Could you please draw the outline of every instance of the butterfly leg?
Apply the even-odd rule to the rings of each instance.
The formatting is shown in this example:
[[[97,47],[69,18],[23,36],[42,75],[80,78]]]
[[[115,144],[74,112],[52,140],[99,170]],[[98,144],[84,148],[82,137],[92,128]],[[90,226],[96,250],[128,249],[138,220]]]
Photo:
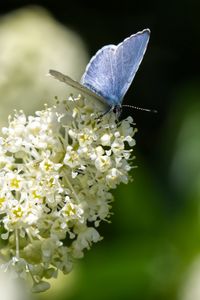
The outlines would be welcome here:
[[[116,116],[116,120],[119,121],[119,118],[121,114],[122,110],[122,106],[120,105],[115,105],[113,109],[113,111],[114,111]]]
[[[109,106],[107,110],[102,113],[97,117],[95,118],[99,120],[108,113],[109,113],[114,110],[114,106],[109,107],[111,106]]]
[[[122,110],[122,109],[121,105],[114,105],[116,106],[111,106],[104,112],[99,115],[96,119],[100,120],[100,119],[108,113],[110,113],[112,111],[114,112],[116,116],[116,120],[119,121],[119,118],[121,114]]]

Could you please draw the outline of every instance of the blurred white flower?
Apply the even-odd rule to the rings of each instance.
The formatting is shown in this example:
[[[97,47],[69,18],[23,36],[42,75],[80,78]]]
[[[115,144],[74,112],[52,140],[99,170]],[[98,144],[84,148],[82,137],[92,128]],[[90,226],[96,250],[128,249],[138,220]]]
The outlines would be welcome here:
[[[183,278],[182,286],[181,286],[178,299],[181,300],[196,300],[200,299],[200,283],[199,285],[200,279],[200,257],[197,257],[193,263],[192,263],[187,272]]]
[[[16,277],[16,275],[11,272],[2,272],[1,268],[0,271],[0,299],[3,300],[26,300],[30,299],[30,294],[27,288],[23,285],[23,290],[20,284],[20,282]]]
[[[5,16],[0,18],[0,46],[1,44],[0,56],[0,126],[7,124],[7,115],[14,109],[23,109],[25,113],[32,114],[35,110],[42,109],[44,103],[48,102],[48,99],[53,99],[55,94],[61,99],[65,99],[67,94],[67,86],[61,85],[58,91],[56,82],[50,80],[46,75],[50,68],[60,70],[69,75],[75,79],[79,79],[84,70],[88,60],[87,52],[83,43],[76,33],[66,28],[54,20],[45,9],[37,7],[30,7],[17,10]]]
[[[82,257],[85,249],[89,249],[92,244],[102,240],[97,229],[101,221],[109,220],[111,204],[113,198],[110,191],[122,182],[127,183],[129,179],[128,171],[132,168],[130,161],[132,149],[127,148],[127,144],[134,145],[134,137],[133,121],[130,117],[120,122],[116,122],[115,113],[110,113],[97,120],[97,103],[90,101],[81,97],[75,98],[71,96],[68,101],[60,102],[55,106],[36,112],[35,116],[26,117],[22,111],[16,112],[13,118],[9,117],[9,126],[2,129],[3,136],[0,140],[0,179],[1,187],[0,196],[1,238],[5,240],[5,245],[1,248],[0,255],[4,261],[3,270],[13,269],[22,278],[32,277],[33,281],[33,291],[43,291],[50,287],[43,279],[57,276],[58,269],[67,274],[71,271],[74,259]]]

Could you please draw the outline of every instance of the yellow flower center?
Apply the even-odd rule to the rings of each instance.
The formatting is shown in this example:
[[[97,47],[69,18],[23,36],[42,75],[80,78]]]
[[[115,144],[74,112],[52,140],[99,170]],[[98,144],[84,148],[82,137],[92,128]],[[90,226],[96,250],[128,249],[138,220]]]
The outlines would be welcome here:
[[[33,192],[32,190],[32,195],[34,199],[41,199],[42,198],[40,194],[36,192],[38,191],[35,190]]]
[[[20,180],[16,179],[18,178],[13,178],[10,183],[10,186],[14,189],[19,189],[20,185]]]
[[[14,214],[16,218],[21,218],[23,216],[23,212],[21,207],[19,207],[14,209],[13,210],[13,214]]]
[[[51,170],[52,166],[52,164],[48,162],[45,162],[44,167],[45,170],[47,171]]]
[[[65,213],[68,217],[69,216],[76,214],[76,209],[74,208],[70,205],[68,205],[65,211]]]
[[[5,202],[5,197],[0,197],[0,209],[2,207],[4,202]]]

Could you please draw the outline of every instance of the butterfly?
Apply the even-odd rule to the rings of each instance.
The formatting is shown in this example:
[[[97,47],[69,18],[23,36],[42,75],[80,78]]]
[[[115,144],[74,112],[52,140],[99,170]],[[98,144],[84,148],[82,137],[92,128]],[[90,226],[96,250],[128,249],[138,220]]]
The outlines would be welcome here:
[[[50,75],[76,89],[83,94],[90,96],[100,101],[105,104],[105,113],[111,110],[115,110],[117,113],[121,111],[122,102],[124,97],[134,78],[146,51],[150,36],[150,29],[146,29],[136,33],[127,38],[117,45],[107,45],[100,49],[91,59],[81,79],[80,83],[57,71],[53,70],[49,70]],[[149,109],[144,109],[136,107],[134,108],[150,111]]]

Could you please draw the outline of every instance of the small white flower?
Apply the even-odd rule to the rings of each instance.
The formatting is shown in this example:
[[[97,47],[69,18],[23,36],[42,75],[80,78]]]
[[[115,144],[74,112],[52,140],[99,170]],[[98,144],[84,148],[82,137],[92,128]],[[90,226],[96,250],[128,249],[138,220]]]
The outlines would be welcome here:
[[[97,159],[95,161],[95,165],[97,169],[101,172],[105,172],[106,171],[110,168],[111,164],[111,160],[110,157],[106,155],[104,155],[97,157]]]
[[[110,146],[110,142],[112,137],[112,134],[105,133],[101,138],[101,142],[103,146]]]
[[[80,162],[79,164],[79,157],[78,152],[74,150],[72,146],[67,146],[66,149],[66,153],[63,161],[65,165],[67,165],[71,168],[73,168],[79,166]]]
[[[118,137],[119,138],[115,139],[111,146],[111,148],[114,154],[119,154],[117,153],[121,154],[121,153],[124,149],[125,145],[124,144],[124,140],[123,140]]]

